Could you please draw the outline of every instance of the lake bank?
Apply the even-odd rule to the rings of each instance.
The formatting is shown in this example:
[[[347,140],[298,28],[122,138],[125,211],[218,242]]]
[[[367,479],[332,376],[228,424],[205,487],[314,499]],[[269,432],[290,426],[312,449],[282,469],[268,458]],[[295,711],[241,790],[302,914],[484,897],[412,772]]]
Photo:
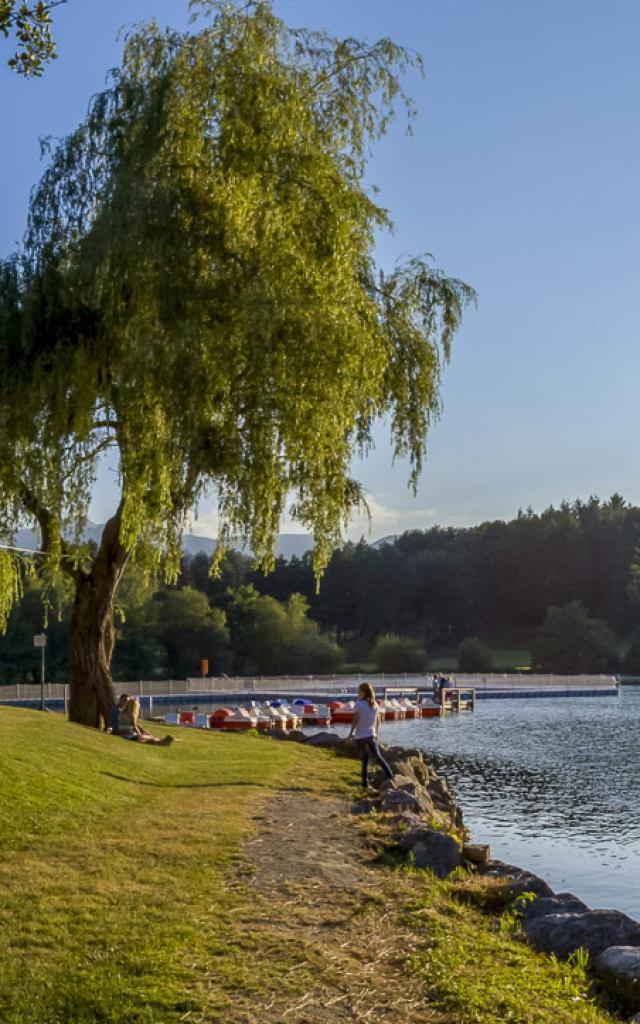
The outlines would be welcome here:
[[[478,701],[476,715],[449,716],[445,719],[385,724],[383,734],[389,742],[421,746],[451,783],[464,808],[467,823],[477,837],[493,845],[498,855],[513,862],[526,864],[549,879],[554,888],[575,890],[590,906],[613,906],[640,918],[640,888],[633,883],[634,874],[640,874],[640,775],[635,771],[637,738],[640,728],[640,688],[622,686],[620,697],[531,699]],[[196,706],[203,711],[218,705],[202,703],[202,694],[187,695],[182,703],[162,704],[160,711]]]
[[[510,1020],[610,1024],[612,1015],[588,1002],[589,983],[579,969],[537,955],[496,926],[496,920],[479,912],[456,885],[385,861],[386,838],[380,817],[355,818],[348,813],[359,788],[356,763],[300,744],[188,731],[170,748],[145,748],[67,723],[62,717],[0,708],[0,886],[0,1018],[7,1024],[169,1024],[213,1020],[218,1024],[325,1021],[427,1021],[449,1024]]]

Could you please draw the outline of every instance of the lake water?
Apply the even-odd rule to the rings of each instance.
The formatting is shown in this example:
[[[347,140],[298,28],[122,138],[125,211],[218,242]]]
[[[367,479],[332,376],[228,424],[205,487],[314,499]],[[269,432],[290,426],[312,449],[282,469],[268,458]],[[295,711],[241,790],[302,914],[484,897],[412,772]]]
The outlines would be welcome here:
[[[640,687],[622,688],[621,697],[530,699],[494,699],[479,701],[476,712],[382,726],[382,742],[420,747],[448,781],[458,799],[473,841],[491,843],[494,857],[527,868],[544,877],[556,891],[572,891],[594,908],[616,908],[640,919]]]

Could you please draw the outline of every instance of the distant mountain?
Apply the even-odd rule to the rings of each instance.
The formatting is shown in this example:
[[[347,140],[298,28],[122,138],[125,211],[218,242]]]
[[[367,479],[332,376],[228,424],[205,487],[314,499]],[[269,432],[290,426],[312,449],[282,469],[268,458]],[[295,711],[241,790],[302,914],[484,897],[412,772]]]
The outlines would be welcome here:
[[[215,549],[216,543],[215,539],[188,534],[184,534],[182,540],[182,548],[185,553],[192,556],[198,554],[203,553],[208,556],[212,555]]]
[[[310,535],[302,534],[280,534],[276,542],[276,556],[289,560],[294,556],[299,558],[313,548],[313,540]],[[190,555],[201,553],[212,556],[216,543],[215,539],[193,535],[185,534],[183,538],[183,550]],[[251,552],[250,546],[232,541],[232,546],[250,556]]]
[[[40,545],[40,534],[32,530],[22,529],[16,533],[14,542],[16,547],[24,548],[30,550],[37,550]],[[91,540],[98,543],[101,537],[104,524],[95,524],[89,521],[85,529],[84,536],[84,540],[88,541]]]
[[[300,558],[307,551],[311,550],[313,546],[313,540],[310,535],[302,534],[282,534],[277,537],[276,548],[276,557],[283,557],[288,560],[295,556]],[[201,553],[211,556],[215,550],[216,540],[208,537],[186,534],[183,537],[183,549],[186,554],[193,555]],[[39,545],[39,535],[33,531],[22,529],[16,534],[15,546],[33,550],[37,549]],[[100,539],[104,525],[88,522],[85,531],[85,540],[92,540],[98,543]],[[250,554],[248,547],[237,544],[238,549]]]
[[[283,557],[288,560],[295,556],[301,558],[308,551],[313,550],[313,539],[310,535],[302,534],[280,534],[277,539],[276,546],[276,556]]]
[[[394,544],[397,540],[399,536],[397,533],[392,535],[388,535],[378,539],[370,544],[370,547],[377,550],[387,545]]]

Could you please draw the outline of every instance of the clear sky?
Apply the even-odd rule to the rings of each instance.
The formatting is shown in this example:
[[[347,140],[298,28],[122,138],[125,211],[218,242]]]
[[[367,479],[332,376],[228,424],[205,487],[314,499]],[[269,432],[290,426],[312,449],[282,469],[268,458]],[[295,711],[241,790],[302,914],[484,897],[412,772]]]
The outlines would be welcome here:
[[[276,9],[288,22],[371,39],[386,35],[423,53],[428,74],[406,82],[420,112],[410,139],[399,126],[374,154],[368,174],[394,218],[395,234],[380,241],[379,258],[387,266],[400,254],[431,252],[439,268],[472,284],[479,293],[479,308],[468,312],[443,383],[444,415],[431,434],[428,457],[416,499],[407,489],[408,467],[392,466],[383,428],[375,452],[354,471],[368,490],[373,512],[372,537],[435,524],[461,525],[514,516],[520,507],[542,508],[565,498],[609,495],[615,490],[640,504],[638,384],[640,380],[640,246],[640,60],[640,4],[632,0],[392,0],[277,0]],[[23,233],[29,189],[40,174],[38,137],[65,134],[83,117],[89,96],[103,86],[105,71],[119,61],[118,28],[155,15],[161,23],[187,24],[187,0],[71,0],[54,15],[60,58],[40,80],[26,81],[0,69],[0,139],[0,251],[9,252]],[[92,515],[103,520],[114,505],[108,471],[99,480]],[[215,534],[215,517],[205,511],[196,531]],[[358,537],[365,527],[357,521],[350,534]]]

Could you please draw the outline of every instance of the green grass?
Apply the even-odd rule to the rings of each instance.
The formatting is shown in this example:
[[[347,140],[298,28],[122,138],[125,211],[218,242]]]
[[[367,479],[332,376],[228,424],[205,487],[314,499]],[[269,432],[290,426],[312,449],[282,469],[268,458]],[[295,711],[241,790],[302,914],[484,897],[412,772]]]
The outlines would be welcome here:
[[[254,737],[180,731],[180,743],[168,748],[137,745],[67,723],[61,716],[0,708],[0,1020],[5,1024],[163,1024],[183,1019],[223,1020],[232,994],[245,993],[247,1000],[275,985],[274,972],[296,956],[284,943],[277,950],[252,949],[240,943],[234,924],[234,912],[248,901],[247,885],[228,883],[241,859],[240,839],[252,830],[251,817],[260,795],[277,793],[302,779],[315,795],[349,789],[353,765],[296,744],[268,742]]]
[[[264,797],[275,800],[291,789],[308,793],[321,815],[323,798],[356,793],[355,763],[299,744],[185,730],[177,732],[181,741],[168,748],[143,747],[67,723],[62,717],[0,707],[0,1021],[4,1024],[165,1024],[253,1020],[252,1007],[274,994],[311,992],[325,966],[321,934],[314,945],[278,925],[288,911],[286,891],[269,928],[251,928],[255,896],[240,842],[265,812]],[[425,872],[379,867],[379,896],[369,894],[361,909],[363,929],[380,927],[380,906],[393,907],[412,940],[397,951],[425,983],[443,1024],[611,1024],[613,1018],[595,1004],[583,964],[567,965],[534,953],[512,933],[512,922],[500,924],[485,881],[473,878],[441,883]],[[370,844],[385,844],[387,826],[376,816],[361,823]]]
[[[507,647],[495,647],[488,643],[486,645],[490,652],[492,660],[492,672],[505,672],[530,669],[531,663],[531,653],[527,648]],[[457,672],[456,652],[454,651],[429,659],[429,670],[433,672]]]
[[[468,905],[475,884],[482,890],[482,881],[442,882],[428,877],[422,898],[416,901],[407,916],[407,922],[420,942],[411,959],[412,969],[427,983],[433,1002],[460,1024],[495,1024],[502,1022],[519,1024],[609,1024],[618,1019],[595,1001],[600,997],[587,973],[587,958],[575,956],[572,962],[560,962],[552,957],[537,954],[517,936],[517,925],[512,916],[504,915],[501,919]]]

